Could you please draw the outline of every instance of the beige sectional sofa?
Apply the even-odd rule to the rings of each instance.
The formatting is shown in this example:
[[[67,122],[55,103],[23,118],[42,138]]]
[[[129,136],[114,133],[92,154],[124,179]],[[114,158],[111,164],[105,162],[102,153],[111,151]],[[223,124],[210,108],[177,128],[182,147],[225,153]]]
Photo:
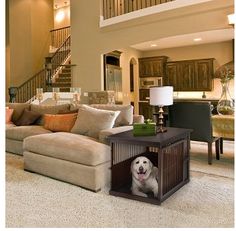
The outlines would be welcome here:
[[[99,131],[98,139],[86,135],[76,134],[69,132],[52,132],[44,128],[42,120],[38,121],[36,125],[22,126],[6,125],[6,151],[24,156],[24,169],[29,171],[34,172],[60,180],[74,184],[94,191],[98,191],[107,184],[109,184],[110,174],[109,170],[111,157],[110,147],[106,140],[107,136],[132,129],[131,123],[136,122],[143,122],[143,116],[133,115],[133,110],[132,106],[112,105],[91,105],[95,108],[100,108],[115,111],[121,111],[115,122],[115,127]],[[67,104],[50,107],[26,104],[8,104],[9,108],[14,108],[13,123],[25,108],[39,112],[50,114],[55,114],[61,110],[70,110],[71,106]]]

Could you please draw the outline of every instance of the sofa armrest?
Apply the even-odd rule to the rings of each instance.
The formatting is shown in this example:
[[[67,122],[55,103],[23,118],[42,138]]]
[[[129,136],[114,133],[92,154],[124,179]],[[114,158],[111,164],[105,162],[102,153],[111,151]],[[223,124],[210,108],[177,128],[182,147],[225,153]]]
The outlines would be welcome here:
[[[142,115],[133,115],[133,123],[144,123],[144,116]]]
[[[107,129],[100,131],[99,136],[99,141],[106,144],[109,144],[108,140],[107,142],[107,137],[111,135],[116,134],[123,132],[128,131],[133,129],[133,126],[119,126],[121,127],[116,127],[109,129]]]

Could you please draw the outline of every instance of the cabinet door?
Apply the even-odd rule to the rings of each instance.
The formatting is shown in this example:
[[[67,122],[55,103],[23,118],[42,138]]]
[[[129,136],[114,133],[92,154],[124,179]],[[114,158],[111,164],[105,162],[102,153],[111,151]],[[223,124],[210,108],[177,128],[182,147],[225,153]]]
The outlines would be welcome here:
[[[152,73],[152,76],[161,77],[165,76],[164,75],[163,68],[163,60],[153,60],[155,61],[151,61],[151,65],[152,71],[151,69]]]
[[[142,77],[151,77],[152,75],[152,71],[151,62],[148,60],[140,60],[139,65],[139,76]]]
[[[177,76],[178,80],[178,89],[182,91],[193,91],[195,88],[195,68],[194,61],[186,61],[178,63],[178,72]]]
[[[195,89],[197,89],[203,91],[211,91],[212,89],[213,68],[213,59],[208,59],[206,60],[196,60],[195,63],[195,69],[196,71],[195,76],[196,74],[195,83]]]
[[[140,101],[147,101],[148,100],[147,97],[149,97],[149,89],[140,89],[139,92],[139,97]]]
[[[178,91],[179,90],[178,81],[178,67],[177,63],[167,63],[166,66],[166,78],[164,80],[164,85],[174,86],[172,87],[174,87],[174,91]]]

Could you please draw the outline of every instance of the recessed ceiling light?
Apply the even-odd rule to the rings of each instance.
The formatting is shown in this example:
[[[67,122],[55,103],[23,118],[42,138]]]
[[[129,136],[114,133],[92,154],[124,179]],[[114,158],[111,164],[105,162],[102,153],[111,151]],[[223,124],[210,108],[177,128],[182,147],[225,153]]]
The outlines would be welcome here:
[[[198,41],[202,41],[202,38],[194,38],[193,41],[197,42]]]
[[[153,47],[157,47],[157,44],[152,44],[149,46]]]

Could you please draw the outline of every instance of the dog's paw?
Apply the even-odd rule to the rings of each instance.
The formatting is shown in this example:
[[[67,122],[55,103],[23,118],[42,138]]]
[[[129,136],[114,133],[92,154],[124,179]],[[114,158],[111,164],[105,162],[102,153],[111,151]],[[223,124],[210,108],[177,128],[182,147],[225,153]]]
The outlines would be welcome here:
[[[135,195],[144,197],[148,197],[148,195],[142,192],[138,191],[132,191],[132,194]]]
[[[158,193],[154,193],[154,197],[157,198],[158,197]]]

